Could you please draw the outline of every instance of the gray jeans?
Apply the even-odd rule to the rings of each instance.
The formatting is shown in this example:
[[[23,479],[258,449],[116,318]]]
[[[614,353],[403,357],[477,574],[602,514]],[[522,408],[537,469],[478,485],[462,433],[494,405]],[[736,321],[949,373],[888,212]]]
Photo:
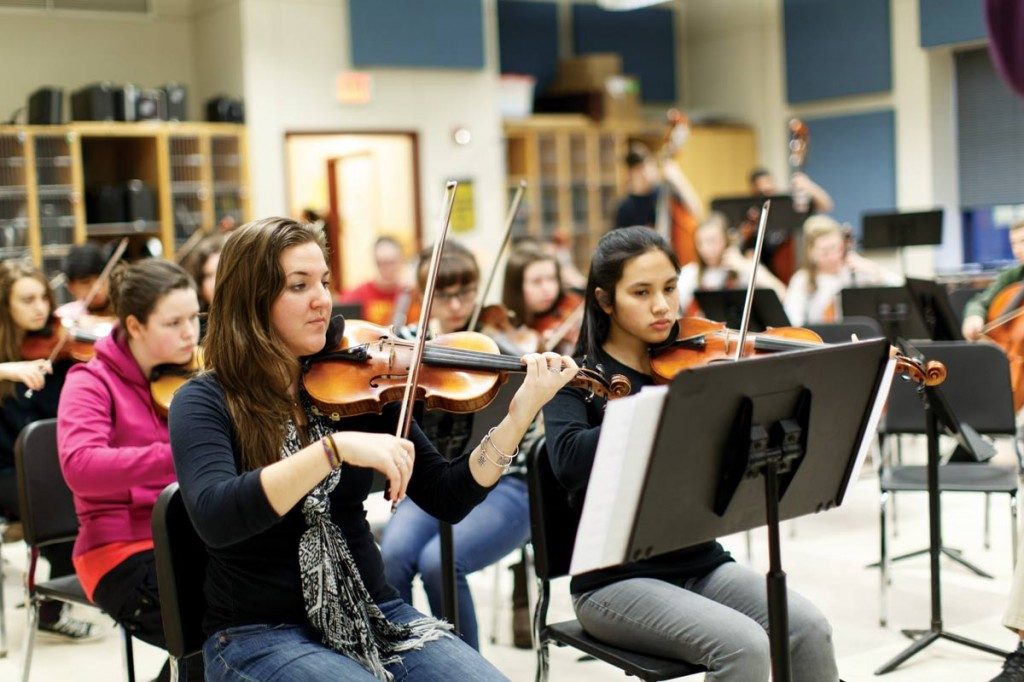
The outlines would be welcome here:
[[[575,612],[584,629],[592,636],[620,648],[704,665],[708,670],[705,682],[766,682],[770,675],[769,639],[766,631],[768,623],[765,577],[736,563],[726,563],[700,579],[689,580],[681,587],[659,579],[647,578],[628,579],[573,597]],[[804,597],[789,590],[788,609],[793,682],[835,682],[838,678],[830,625],[822,613]]]

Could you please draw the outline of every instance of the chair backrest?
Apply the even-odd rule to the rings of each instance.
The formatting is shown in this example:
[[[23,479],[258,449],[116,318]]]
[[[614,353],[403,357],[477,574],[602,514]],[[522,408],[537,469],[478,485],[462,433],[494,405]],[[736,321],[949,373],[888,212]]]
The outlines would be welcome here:
[[[948,294],[951,307],[962,325],[964,308],[971,299],[980,292],[984,290],[984,287],[980,288],[976,287],[963,287],[954,290]]]
[[[531,525],[531,540],[534,550],[535,573],[540,579],[548,580],[567,575],[581,513],[581,509],[574,508],[569,502],[569,495],[557,480],[551,467],[543,437],[535,443],[528,454],[528,483]]]
[[[810,329],[818,334],[825,343],[841,343],[850,341],[853,334],[862,340],[873,338],[880,338],[884,335],[877,321],[869,317],[857,316],[845,316],[841,322],[806,325]]]
[[[208,555],[206,547],[196,532],[188,515],[177,482],[169,484],[160,495],[154,507],[152,525],[161,614],[168,653],[178,659],[200,651],[205,639],[202,623],[206,607],[204,596],[204,584]]]
[[[21,431],[15,443],[14,452],[20,511],[25,543],[34,547],[74,540],[78,533],[79,525],[72,494],[62,474],[58,455],[56,418],[32,422]]]
[[[944,362],[948,372],[947,378],[940,388],[958,418],[983,434],[1015,434],[1016,430],[1008,360],[1001,348],[987,343],[972,343],[961,341],[919,341],[914,343],[927,359]],[[924,410],[915,386],[907,382],[895,380],[890,392],[887,410],[880,429],[884,433],[925,433]]]

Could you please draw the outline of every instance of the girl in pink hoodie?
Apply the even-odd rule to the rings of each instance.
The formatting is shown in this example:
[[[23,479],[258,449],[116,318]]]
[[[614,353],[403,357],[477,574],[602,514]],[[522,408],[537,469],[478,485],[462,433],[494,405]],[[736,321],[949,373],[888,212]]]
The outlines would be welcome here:
[[[63,473],[72,492],[81,527],[73,551],[74,567],[88,597],[138,638],[162,648],[165,643],[159,610],[150,516],[157,496],[175,478],[166,420],[154,407],[148,382],[153,369],[163,364],[184,364],[191,360],[197,344],[199,306],[194,281],[181,267],[163,260],[144,260],[116,270],[111,278],[111,294],[119,324],[111,335],[95,343],[96,358],[69,370],[58,408],[58,445]]]

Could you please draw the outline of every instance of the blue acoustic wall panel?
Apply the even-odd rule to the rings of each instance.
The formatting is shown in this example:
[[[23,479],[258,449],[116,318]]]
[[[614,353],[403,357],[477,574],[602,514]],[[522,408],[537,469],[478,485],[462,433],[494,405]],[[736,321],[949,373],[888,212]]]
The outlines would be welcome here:
[[[349,0],[349,12],[353,65],[360,67],[382,66],[431,67],[466,69],[481,69],[485,65],[482,4],[479,0]]]
[[[829,192],[836,203],[832,214],[838,221],[850,223],[859,235],[861,213],[867,211],[896,210],[894,113],[890,110],[862,114],[804,119],[810,132],[810,143],[804,169],[811,178]]]
[[[867,93],[887,91],[891,88],[891,58],[889,0],[784,0],[784,36],[788,102],[792,103]]]
[[[524,0],[501,0],[498,4],[498,16],[500,67],[501,73],[522,73],[532,75],[536,80],[536,92],[542,92],[554,79],[558,58],[558,9],[556,4]]]
[[[616,52],[622,56],[624,73],[639,76],[642,99],[647,102],[676,102],[676,86],[675,13],[672,9],[650,8],[627,11],[608,11],[591,4],[574,4],[573,9],[573,38],[575,55],[596,52]]]
[[[932,47],[987,38],[982,0],[919,0],[920,47]]]

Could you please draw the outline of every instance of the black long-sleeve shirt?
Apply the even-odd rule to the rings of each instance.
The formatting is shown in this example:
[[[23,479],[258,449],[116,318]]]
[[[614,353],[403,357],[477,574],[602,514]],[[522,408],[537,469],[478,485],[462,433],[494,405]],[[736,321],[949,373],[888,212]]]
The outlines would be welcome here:
[[[543,408],[547,450],[555,476],[570,493],[573,504],[582,505],[596,453],[604,411],[604,400],[595,397],[590,403],[586,401],[587,393],[581,389],[565,387]],[[702,577],[732,558],[717,541],[710,541],[640,561],[589,572],[572,578],[570,589],[573,594],[582,594],[624,579],[642,577],[661,578],[678,584],[690,578]],[[631,383],[632,394],[639,392],[643,386],[654,385],[652,378],[620,363],[604,352],[597,358],[607,375],[624,374]]]
[[[204,591],[208,609],[203,627],[208,634],[233,626],[262,623],[306,623],[297,554],[300,537],[307,528],[299,503],[280,518],[272,508],[260,483],[260,470],[241,471],[231,422],[222,388],[211,374],[192,379],[175,395],[169,418],[170,437],[178,479],[188,513],[210,553]],[[416,503],[433,516],[455,524],[486,496],[488,490],[473,479],[465,455],[447,463],[414,423],[410,436],[416,448],[416,462],[407,493]],[[340,481],[330,496],[331,518],[343,533],[370,596],[378,603],[399,597],[396,591],[385,582],[383,560],[371,534],[363,503],[372,487],[373,471],[345,464],[342,469]],[[397,420],[398,406],[386,406],[382,415],[366,415],[343,420],[337,424],[337,431],[393,432]]]
[[[31,422],[56,417],[59,398],[68,369],[73,364],[73,360],[61,360],[53,363],[53,372],[45,377],[45,383],[43,389],[33,392],[32,398],[26,398],[27,386],[21,383],[15,383],[14,394],[4,399],[0,408],[0,469],[14,467],[14,445],[21,430]]]

